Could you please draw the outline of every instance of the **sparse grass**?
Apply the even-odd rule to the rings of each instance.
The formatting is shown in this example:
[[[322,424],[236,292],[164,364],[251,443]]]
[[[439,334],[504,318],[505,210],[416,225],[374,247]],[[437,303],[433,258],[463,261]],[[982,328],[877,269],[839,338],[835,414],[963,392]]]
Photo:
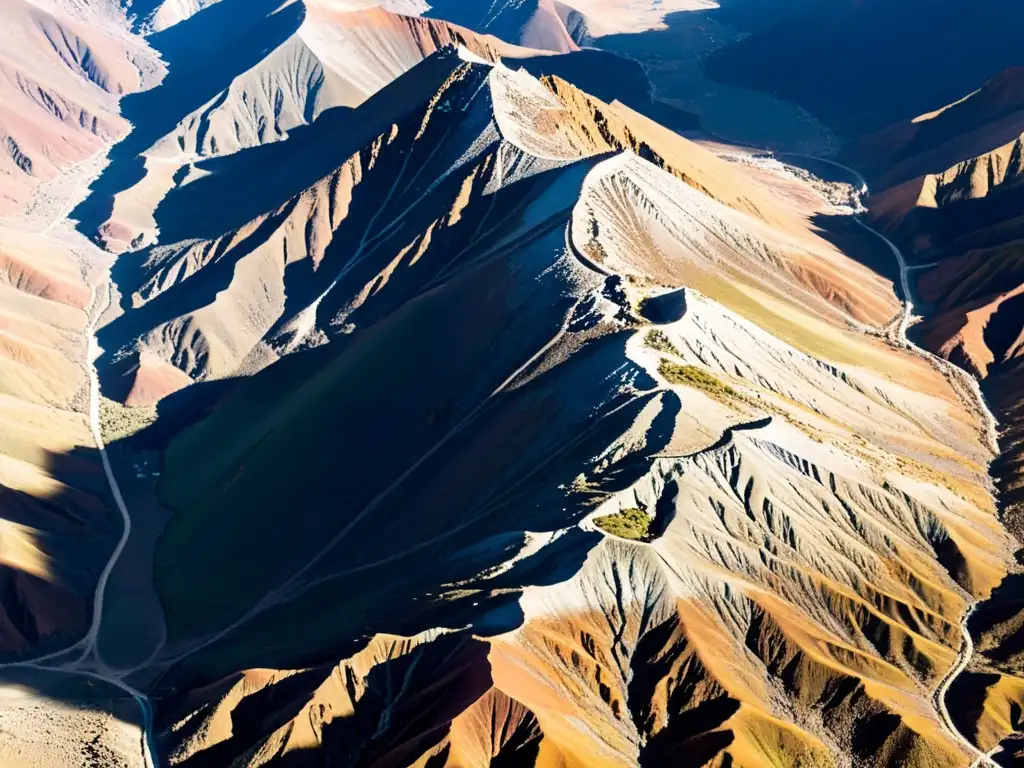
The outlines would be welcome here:
[[[594,520],[595,525],[610,534],[622,538],[637,541],[647,541],[650,537],[650,529],[652,518],[642,509],[633,507],[624,509],[616,514],[599,517]]]
[[[678,356],[680,355],[679,351],[665,333],[659,329],[650,330],[645,339],[645,346],[667,354]]]
[[[980,510],[995,515],[995,501],[988,491],[982,486],[965,478],[959,477],[949,472],[944,472],[917,459],[896,454],[895,459],[896,468],[900,473],[948,490]]]
[[[128,407],[116,401],[105,398],[100,398],[100,428],[104,443],[109,444],[128,438],[147,428],[157,420],[156,406],[140,407]]]
[[[696,366],[690,365],[680,365],[663,358],[659,365],[659,373],[670,383],[688,386],[701,390],[717,398],[739,398],[738,392],[711,374]]]

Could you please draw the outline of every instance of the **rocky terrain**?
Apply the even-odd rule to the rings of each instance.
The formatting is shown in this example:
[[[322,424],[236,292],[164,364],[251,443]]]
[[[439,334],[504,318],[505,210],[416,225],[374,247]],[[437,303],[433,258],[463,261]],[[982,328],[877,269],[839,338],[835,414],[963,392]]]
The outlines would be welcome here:
[[[0,757],[2,765],[193,766],[791,766],[970,766],[1012,762],[1024,685],[1020,662],[1017,570],[1020,328],[1012,216],[1021,174],[1020,73],[1011,69],[958,103],[850,144],[832,168],[866,175],[872,194],[863,199],[860,178],[827,181],[756,150],[691,133],[699,121],[662,90],[674,60],[652,41],[678,38],[677,16],[714,14],[708,3],[590,0],[472,3],[453,0],[136,0],[7,0],[1,63],[17,88],[0,101],[0,129],[36,154],[10,152],[0,242]],[[754,40],[776,20],[744,15],[738,1],[723,9]]]
[[[144,45],[124,32],[116,23],[118,13],[97,3],[68,13],[58,2],[30,2],[26,0],[6,0],[0,8],[0,131],[0,215],[13,215],[29,204],[42,183],[55,179],[59,174],[94,157],[128,132],[130,126],[119,113],[118,98],[146,86],[160,67]]]
[[[978,376],[1002,427],[1002,455],[992,468],[998,485],[1002,520],[1020,543],[1024,541],[1021,423],[1021,343],[1024,336],[1022,245],[1020,224],[1024,137],[1024,69],[1009,69],[955,103],[857,142],[846,151],[846,160],[869,171],[876,191],[868,200],[870,215],[889,236],[902,244],[916,262],[914,292],[927,318],[914,330],[921,343]],[[1024,672],[1015,660],[1019,586],[1016,577],[1011,577],[979,612],[973,624],[987,659],[978,668],[976,683],[988,690],[987,698],[969,694],[966,719],[987,749],[1018,728],[1011,710],[1019,701],[1019,680],[1001,674]]]

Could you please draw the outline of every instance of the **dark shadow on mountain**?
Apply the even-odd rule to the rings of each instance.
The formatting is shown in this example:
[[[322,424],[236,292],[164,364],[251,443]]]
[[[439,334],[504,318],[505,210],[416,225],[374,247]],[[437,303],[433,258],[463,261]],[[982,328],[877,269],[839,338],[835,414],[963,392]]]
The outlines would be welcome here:
[[[816,214],[812,218],[812,222],[818,234],[833,245],[845,255],[879,275],[893,282],[893,290],[899,300],[903,300],[898,260],[886,243],[877,235],[857,222],[853,216],[843,215]]]
[[[353,110],[345,106],[324,111],[311,125],[298,127],[290,131],[287,140],[270,143],[194,163],[197,179],[171,190],[157,208],[155,215],[162,243],[174,243],[193,238],[214,238],[244,225],[260,215],[275,209],[333,171],[375,137],[362,129],[367,123],[353,119]]]
[[[991,465],[990,472],[995,480],[998,491],[999,517],[1021,547],[1016,554],[1017,563],[1024,565],[1024,484],[1020,481],[1024,473],[1024,359],[1016,357],[996,364],[989,369],[989,375],[982,383],[982,389],[990,406],[1000,423],[1000,454]]]
[[[678,480],[671,479],[666,484],[656,503],[655,516],[650,529],[650,535],[653,540],[662,537],[677,515],[677,501],[679,490]]]
[[[629,713],[639,732],[647,737],[640,751],[640,765],[655,768],[661,766],[680,766],[695,768],[709,763],[735,740],[731,730],[721,728],[739,709],[741,702],[726,696],[706,700],[694,707],[689,706],[694,690],[700,684],[704,671],[700,663],[678,665],[680,655],[687,653],[685,642],[680,640],[680,619],[673,617],[642,634],[630,661],[632,676],[628,688]],[[660,700],[657,692],[667,679],[671,681],[665,713],[654,712],[654,703]],[[667,721],[660,730],[655,731],[660,716],[667,716]]]
[[[90,195],[70,215],[84,234],[92,237],[111,214],[114,196],[141,181],[145,172],[141,153],[151,148],[155,142],[172,131],[180,120],[228,87],[233,79],[254,66],[298,29],[306,10],[301,2],[281,7],[280,0],[222,0],[189,19],[149,39],[168,64],[168,74],[162,83],[151,90],[126,96],[121,102],[122,115],[135,126],[130,134],[110,150],[108,167],[92,185]]]
[[[1016,735],[1012,735],[1000,742],[1002,751],[994,756],[994,760],[996,764],[1005,768],[1024,768],[1024,737]]]
[[[47,495],[29,495],[0,485],[0,517],[6,525],[21,527],[38,552],[39,569],[23,570],[8,558],[0,573],[0,688],[22,691],[23,701],[6,701],[6,707],[29,706],[44,713],[52,707],[55,713],[45,715],[49,737],[59,741],[83,737],[78,755],[87,755],[92,748],[75,724],[63,719],[69,709],[110,715],[128,724],[139,725],[143,717],[139,704],[126,692],[94,677],[75,674],[74,667],[83,654],[81,644],[94,621],[95,591],[101,575],[116,549],[125,525],[116,507],[97,450],[83,446],[61,454],[38,448],[30,459],[59,484]],[[8,742],[37,737],[13,727],[7,734]],[[16,553],[14,537],[6,544]],[[97,750],[105,748],[97,735]],[[108,587],[118,579],[112,577]]]
[[[677,322],[683,318],[687,310],[686,295],[686,289],[679,289],[649,297],[640,306],[640,314],[647,320],[656,325],[665,325]]]
[[[123,402],[130,392],[139,362],[134,340],[153,329],[212,303],[233,282],[237,263],[254,249],[262,246],[288,217],[298,198],[292,197],[243,239],[238,241],[228,256],[211,261],[196,274],[160,294],[140,308],[131,308],[132,294],[148,276],[142,266],[155,248],[122,255],[112,267],[112,277],[122,291],[123,314],[99,332],[99,345],[109,353],[99,368],[102,389],[108,397]],[[425,258],[389,278],[387,288],[349,314],[348,321],[357,329],[369,328],[426,288],[435,289],[501,240],[501,227],[488,234],[482,224],[497,219],[491,197],[475,197],[462,212],[460,227],[442,228],[433,236],[431,253],[437,258]],[[324,293],[342,270],[347,268],[388,196],[387,184],[366,184],[352,197],[346,216],[337,226],[316,270],[309,259],[297,260],[285,267],[286,304],[276,324],[283,325]],[[468,170],[450,175],[431,195],[407,212],[397,228],[383,221],[369,234],[378,234],[390,226],[388,234],[373,248],[398,250],[428,228],[440,213],[432,200],[453,200]],[[559,179],[562,169],[551,169],[514,183],[501,192],[506,205],[497,215],[514,217],[522,200],[528,200]],[[352,269],[335,291],[320,303],[318,315],[328,319],[343,308],[337,304],[347,300],[347,287],[367,284],[380,269],[379,260],[364,258],[361,264]],[[392,152],[377,157],[373,171],[389,182],[406,161],[406,153]],[[332,343],[349,344],[351,335],[332,330]],[[305,135],[330,136],[330,132],[321,132],[317,122]],[[554,216],[546,228],[561,226],[565,217]],[[601,162],[608,155],[599,155],[586,161],[590,166]],[[404,197],[390,202],[395,210],[401,210]],[[504,247],[511,252],[519,243],[514,241]],[[467,242],[467,233],[477,232],[474,240]],[[422,176],[432,178],[430,167]],[[410,196],[418,190],[401,190]],[[265,147],[252,152],[273,151]],[[319,325],[329,329],[328,320]],[[526,237],[538,236],[533,230]]]
[[[1024,328],[1024,294],[1020,294],[1003,302],[996,313],[992,317],[984,330],[984,340],[986,345],[993,353],[995,360],[1000,361],[1004,360],[1018,341]]]
[[[330,764],[357,766],[412,764],[420,755],[438,746],[447,734],[451,722],[475,704],[494,687],[488,658],[489,646],[465,631],[448,634],[393,657],[382,659],[360,680],[352,669],[341,667],[347,684],[359,687],[358,705],[352,713],[323,722],[320,742],[316,748],[294,749],[276,759],[273,765],[283,768],[305,768]],[[219,768],[260,745],[270,734],[294,721],[314,699],[318,688],[336,673],[333,666],[321,666],[272,683],[248,696],[231,713],[231,737],[193,755],[180,763],[185,768]],[[521,761],[523,757],[536,756],[538,730],[534,727],[505,735],[499,755],[489,764],[509,768],[533,764]],[[187,716],[201,702],[182,700],[168,706],[171,721]],[[225,688],[238,681],[236,676],[219,684]],[[199,722],[183,724],[185,731],[198,727]],[[425,694],[430,700],[430,706],[423,706]]]
[[[304,578],[318,586],[256,617],[209,648],[179,663],[164,681],[178,689],[194,687],[236,669],[252,667],[288,668],[311,666],[336,657],[338,645],[379,632],[409,635],[431,626],[474,626],[491,635],[519,627],[523,617],[516,601],[522,586],[561,582],[581,567],[590,549],[601,541],[600,535],[578,533],[564,538],[557,550],[527,559],[494,581],[477,576],[514,556],[519,548],[512,533],[528,531],[558,530],[580,519],[592,508],[595,497],[580,493],[566,498],[564,490],[584,467],[584,462],[636,418],[651,397],[641,397],[610,411],[604,428],[569,453],[520,467],[517,476],[465,497],[471,501],[455,518],[469,521],[446,535],[434,525],[416,521],[432,515],[422,504],[435,493],[430,484],[452,455],[458,456],[477,434],[486,434],[490,420],[504,418],[496,403],[479,414],[478,425],[447,445],[446,454],[429,457],[389,498],[382,516],[413,515],[410,524],[424,529],[418,538],[427,539],[426,545],[404,544],[410,551],[404,555],[396,541],[398,560],[377,560],[373,552],[384,544],[353,533],[363,551],[355,551],[347,541]],[[300,643],[294,635],[303,617],[320,617]],[[379,423],[374,428],[387,431],[400,443],[401,430]],[[640,477],[621,472],[616,479],[617,488]],[[531,383],[516,391],[515,398],[529,400]],[[652,447],[661,448],[668,439],[658,433],[652,437]],[[320,504],[299,494],[295,504]],[[520,490],[510,484],[527,478],[530,485]],[[650,465],[637,462],[634,472],[641,473]],[[488,504],[485,516],[475,507]],[[501,489],[501,499],[491,498]]]
[[[0,518],[5,524],[22,531],[30,547],[38,550],[39,571],[23,570],[15,564],[19,558],[14,529],[10,545],[13,557],[0,568],[0,662],[9,663],[55,652],[74,644],[85,634],[92,617],[92,591],[121,532],[121,518],[112,504],[99,456],[95,449],[81,447],[60,455],[41,448],[23,459],[36,465],[58,484],[50,495],[32,495],[0,485]]]
[[[654,87],[653,98],[656,111],[649,116],[679,131],[684,124],[677,124],[664,108],[685,110],[683,114],[693,114],[698,124],[688,130],[699,129],[706,137],[734,144],[760,147],[797,148],[823,150],[824,137],[821,129],[801,114],[797,107],[774,96],[736,88],[724,88],[705,73],[705,64],[710,54],[741,34],[729,27],[716,8],[696,10],[667,13],[662,27],[638,32],[618,33],[600,37],[592,42],[596,48],[639,61],[649,74]]]
[[[759,3],[763,7],[775,6],[784,14],[772,19],[750,15],[755,33],[710,55],[705,71],[718,82],[768,92],[796,102],[844,136],[850,137],[912,118],[960,99],[1006,68],[1022,62],[1017,31],[1024,26],[1024,5],[1012,2],[977,2],[973,0],[938,0],[924,5],[916,0],[837,0],[811,3]],[[727,23],[738,23],[752,0],[732,0],[720,18]]]
[[[609,104],[617,101],[671,130],[679,132],[699,130],[701,124],[699,117],[655,98],[647,73],[639,62],[622,54],[594,49],[554,56],[540,56],[522,60],[509,60],[505,63],[512,68],[523,67],[535,77],[556,76],[567,81],[583,91]]]
[[[242,699],[230,712],[231,725],[230,736],[204,750],[197,752],[178,764],[186,768],[218,768],[229,765],[240,755],[255,747],[272,732],[284,726],[297,716],[314,695],[318,687],[329,679],[333,671],[331,667],[316,667],[288,676]],[[200,703],[190,695],[179,695],[164,699],[162,709],[168,722],[184,721]],[[218,687],[226,689],[240,680],[241,672],[214,683],[206,693],[213,693]],[[186,732],[195,730],[199,726],[198,722],[183,722]],[[169,751],[170,745],[161,740],[158,744],[162,753]]]
[[[878,753],[903,724],[903,718],[898,714],[887,712],[880,712],[876,714],[866,716],[854,724],[851,743],[853,753],[867,764],[878,759]]]
[[[957,730],[973,743],[977,745],[979,736],[978,729],[985,706],[989,688],[1000,681],[1000,675],[967,670],[958,676],[951,685],[946,698],[946,703]]]
[[[940,209],[918,207],[910,212],[896,233],[896,237],[906,240],[925,234],[932,243],[935,257],[941,259],[946,252],[961,253],[971,249],[992,247],[1011,242],[1018,235],[1019,219],[1024,208],[1024,187],[1019,185],[1008,188],[995,186],[987,196],[971,199],[957,199],[964,192],[955,184],[939,198]]]
[[[977,638],[985,634],[998,630],[998,626],[1011,621],[1024,612],[1024,574],[1011,574],[1006,576],[987,601],[981,602],[970,620],[969,629],[973,638]],[[1002,641],[997,647],[986,650],[986,656],[996,662],[1005,662],[1024,651],[1024,632],[1011,631],[1003,633]]]
[[[424,15],[430,18],[446,21],[480,33],[493,35],[508,42],[519,43],[519,32],[529,21],[536,9],[537,0],[520,0],[516,4],[507,3],[500,7],[493,4],[462,0],[433,0]]]

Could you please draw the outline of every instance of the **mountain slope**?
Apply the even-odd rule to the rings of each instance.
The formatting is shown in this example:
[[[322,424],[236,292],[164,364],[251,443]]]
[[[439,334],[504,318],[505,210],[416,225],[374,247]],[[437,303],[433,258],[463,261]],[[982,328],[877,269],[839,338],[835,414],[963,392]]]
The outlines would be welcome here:
[[[846,154],[851,163],[874,155],[873,173],[881,182],[895,185],[876,192],[868,201],[871,216],[921,264],[914,287],[918,306],[926,317],[914,331],[922,344],[977,375],[1001,428],[1001,456],[991,467],[999,492],[1001,518],[1020,544],[1024,541],[1022,466],[1022,397],[1021,372],[1024,331],[1024,219],[1020,215],[1024,194],[1024,70],[1008,70],[960,101],[905,124],[892,127],[851,147]],[[1020,620],[1020,580],[1011,575],[978,611],[971,628],[983,656],[973,675],[961,683],[955,697],[962,702],[957,714],[965,733],[974,733],[976,742],[986,750],[995,747],[1016,728],[1014,708],[1021,706],[1020,675],[1024,673],[1014,639]],[[1007,743],[1007,753],[1017,752],[1012,736]]]
[[[280,141],[327,113],[352,110],[393,79],[435,51],[449,45],[466,45],[484,59],[525,53],[492,38],[482,37],[444,22],[396,15],[376,7],[359,8],[326,0],[306,0],[283,3],[253,3],[243,7],[231,0],[210,6],[189,19],[149,38],[170,62],[171,74],[159,87],[123,104],[136,128],[117,148],[89,203],[72,214],[89,229],[96,228],[105,247],[118,252],[155,241],[160,229],[154,210],[171,190],[203,173],[194,164]]]
[[[859,169],[880,189],[892,187],[923,175],[947,169],[969,159],[995,150],[1024,133],[1024,69],[1010,67],[965,97],[943,108],[920,116],[909,122],[897,124],[855,142],[843,151],[843,159]]]
[[[973,759],[937,716],[931,694],[956,660],[965,607],[1000,582],[1010,552],[987,495],[978,427],[942,374],[917,355],[865,337],[843,314],[854,309],[887,321],[892,307],[879,280],[877,309],[846,305],[837,284],[871,279],[819,240],[807,222],[732,166],[618,107],[602,104],[566,83],[440,53],[395,83],[406,98],[412,82],[427,95],[327,176],[271,212],[219,239],[152,250],[122,315],[102,340],[130,363],[137,346],[203,380],[161,405],[169,422],[198,418],[167,447],[159,493],[174,515],[156,550],[156,575],[169,633],[153,664],[162,669],[161,748],[175,763],[453,765],[509,761],[557,765],[661,765],[693,754],[714,765],[837,765],[854,761],[963,766]],[[652,541],[637,543],[602,535],[596,519],[636,507],[653,516]],[[211,302],[155,327],[156,307],[179,314],[186,288]],[[147,372],[131,370],[129,399]]]
[[[1008,67],[1021,64],[1014,31],[1024,22],[1024,8],[1013,2],[976,3],[969,0],[938,0],[925,6],[913,0],[828,0],[816,3],[805,3],[732,45],[715,52],[707,62],[710,77],[729,84],[767,91],[798,103],[847,140],[855,139],[962,97]],[[867,56],[867,51],[881,51],[877,56]]]
[[[113,0],[34,0],[87,31],[145,49],[129,25],[162,55],[168,74],[157,87],[108,101],[132,127],[71,217],[118,256],[103,253],[71,230],[66,211],[85,193],[100,163],[60,169],[23,218],[0,225],[0,659],[9,692],[0,713],[0,763],[142,762],[186,766],[744,766],[970,766],[1004,731],[1018,703],[1012,542],[989,484],[990,430],[984,405],[951,369],[902,338],[907,315],[890,282],[842,251],[820,223],[846,211],[842,193],[741,148],[698,146],[651,119],[682,116],[659,102],[643,61],[575,47],[614,33],[657,29],[682,3],[619,0],[459,3],[476,25],[550,50],[527,49],[430,17],[419,0],[140,0],[127,10]],[[945,225],[989,237],[959,206],[986,207],[1016,194],[1016,152],[994,146],[924,171]],[[1019,372],[1018,296],[1003,296],[984,329],[992,380]],[[975,273],[941,289],[968,303],[1004,278]],[[967,120],[953,107],[914,142],[945,152],[944,120]],[[992,87],[983,114],[996,123],[1011,113],[1009,89]],[[103,710],[124,719],[106,735],[80,723]],[[984,619],[974,663],[966,623]],[[865,230],[842,240],[854,248],[879,239]],[[80,703],[86,718],[70,717],[54,703]],[[917,167],[912,146],[892,166]],[[108,436],[101,469],[91,442]],[[140,58],[138,88],[153,85]]]
[[[1023,234],[1020,204],[1024,198],[1024,70],[1011,68],[959,102],[855,144],[845,154],[850,163],[873,155],[879,187],[868,201],[871,216],[890,237],[903,245],[923,267],[917,273],[917,296],[929,312],[918,332],[925,345],[983,377],[1018,357],[1022,319],[1017,298],[1024,280],[1020,259],[1020,244]],[[889,154],[876,151],[884,146]]]
[[[23,0],[5,0],[0,6],[0,130],[0,215],[7,216],[22,212],[40,183],[52,180],[63,170],[92,157],[126,134],[129,126],[118,114],[118,97],[143,87],[153,63],[145,47],[112,24],[105,28],[57,9]]]
[[[504,40],[529,47],[562,53],[574,51],[602,36],[639,32],[662,28],[666,17],[672,13],[709,7],[705,0],[673,0],[654,2],[650,0],[530,0],[515,2],[500,0],[487,4],[468,3],[461,0],[439,0],[430,5],[429,15],[446,19],[476,31],[494,35]]]
[[[89,620],[91,591],[103,566],[116,519],[107,508],[106,486],[85,413],[89,385],[87,375],[87,341],[91,293],[77,253],[62,239],[0,227],[0,510],[0,655],[5,658],[72,644],[84,632]]]
[[[647,222],[635,221],[637,230],[622,236],[659,246],[686,243],[706,291],[731,294],[722,277],[733,274],[785,305],[793,296],[825,320],[843,326],[852,318],[882,326],[896,311],[886,284],[844,257],[813,233],[807,221],[774,204],[765,190],[744,180],[732,167],[625,108],[604,105],[558,79],[539,82],[523,72],[460,61],[451,53],[426,63],[367,104],[382,131],[332,173],[235,230],[209,226],[207,237],[150,249],[120,266],[125,315],[105,330],[102,342],[130,379],[120,385],[108,377],[109,391],[138,404],[131,378],[149,375],[137,353],[146,350],[194,379],[207,380],[255,370],[302,346],[315,346],[360,326],[360,317],[377,318],[408,297],[403,286],[408,268],[444,276],[443,262],[434,266],[434,251],[453,263],[477,249],[494,247],[493,238],[527,202],[537,186],[582,160],[626,149],[654,161],[682,181],[677,191],[695,206],[673,225],[669,216],[646,232]],[[584,184],[595,192],[595,206],[615,208],[621,195],[664,196],[660,182],[631,181],[637,190],[611,188],[600,178],[616,168],[601,165]],[[590,253],[587,241],[597,235],[592,213],[585,212],[571,224],[585,254],[600,265],[607,255]],[[679,279],[685,262],[667,262],[645,279],[662,282]],[[402,91],[440,80],[448,77],[437,94],[411,99]],[[768,308],[762,312],[797,334],[785,310]],[[423,104],[400,118],[392,105]],[[491,210],[500,192],[506,214]],[[205,180],[193,182],[197,195]]]

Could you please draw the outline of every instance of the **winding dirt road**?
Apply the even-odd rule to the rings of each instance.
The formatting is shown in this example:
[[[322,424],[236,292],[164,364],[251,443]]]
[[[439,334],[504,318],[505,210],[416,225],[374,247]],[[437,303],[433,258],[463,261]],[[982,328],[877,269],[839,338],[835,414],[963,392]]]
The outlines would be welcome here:
[[[893,254],[899,267],[900,285],[903,295],[903,308],[898,327],[896,342],[901,346],[928,359],[946,375],[966,385],[978,411],[986,421],[986,437],[990,448],[998,455],[997,423],[984,398],[977,380],[961,368],[917,346],[907,338],[906,333],[913,315],[913,301],[908,273],[910,269],[901,250],[886,236],[872,227],[863,220],[863,213],[853,217],[857,224],[882,240]],[[978,604],[976,600],[971,602],[959,625],[962,642],[955,661],[933,693],[933,703],[944,729],[974,757],[971,767],[988,766],[992,768],[1000,768],[989,753],[983,752],[959,731],[946,705],[946,697],[952,685],[968,666],[974,654],[974,643],[968,628],[968,623]],[[781,156],[800,157],[833,166],[853,175],[859,184],[858,201],[870,192],[865,178],[856,170],[839,162],[797,153],[777,153]]]
[[[97,639],[102,626],[104,602],[107,585],[131,535],[132,521],[119,486],[102,437],[100,422],[100,387],[95,362],[100,352],[96,339],[96,326],[109,305],[108,283],[104,282],[101,287],[106,298],[106,304],[101,308],[96,307],[98,292],[96,284],[91,287],[92,295],[89,305],[88,350],[85,362],[89,380],[89,427],[98,451],[110,491],[122,519],[123,529],[118,542],[103,568],[94,592],[92,618],[88,633],[74,644],[62,650],[24,661],[0,665],[0,669],[31,669],[48,673],[74,675],[104,682],[132,696],[139,705],[142,713],[142,755],[144,768],[157,768],[156,751],[152,733],[153,713],[150,701],[142,692],[129,685],[118,675],[109,670],[97,652]],[[60,661],[70,655],[73,659]]]

